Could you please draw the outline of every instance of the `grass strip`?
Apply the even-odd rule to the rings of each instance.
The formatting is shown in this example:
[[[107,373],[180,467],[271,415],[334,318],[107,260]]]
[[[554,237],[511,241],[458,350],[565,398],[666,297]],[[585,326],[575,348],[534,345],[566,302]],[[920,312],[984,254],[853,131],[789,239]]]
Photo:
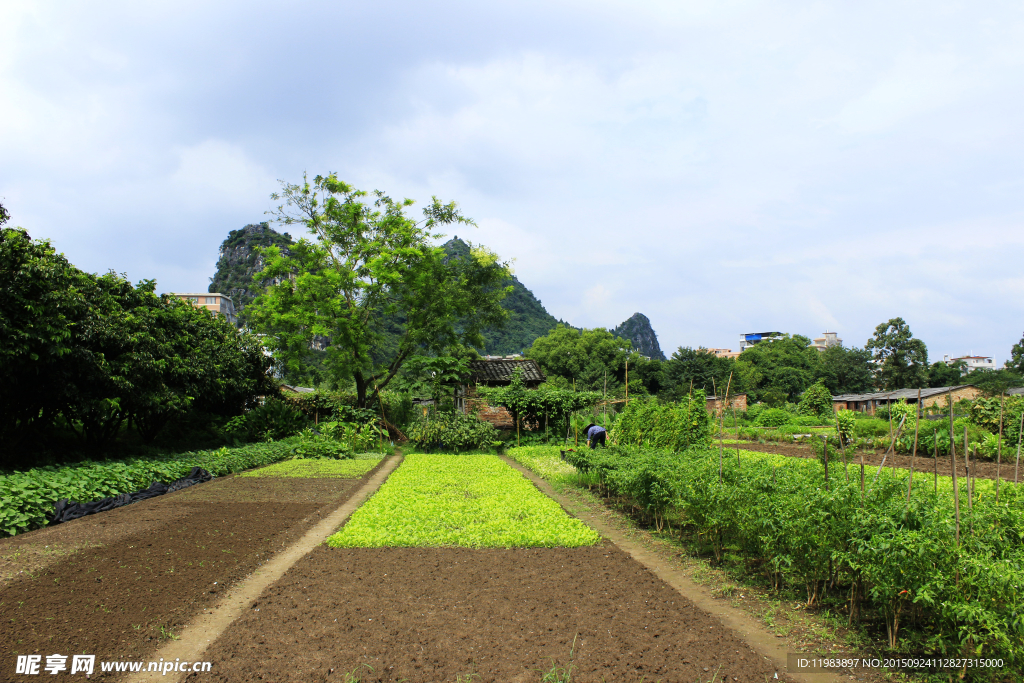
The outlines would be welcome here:
[[[241,477],[307,478],[332,478],[355,479],[360,478],[376,466],[382,459],[378,453],[374,459],[345,459],[341,460],[325,459],[296,459],[280,462],[239,475]]]
[[[537,490],[531,482],[495,455],[440,455],[410,454],[377,493],[354,514],[343,528],[328,539],[328,545],[335,547],[422,547],[455,546],[481,548],[490,547],[574,547],[596,544],[601,537],[582,522],[567,515],[558,504]]]

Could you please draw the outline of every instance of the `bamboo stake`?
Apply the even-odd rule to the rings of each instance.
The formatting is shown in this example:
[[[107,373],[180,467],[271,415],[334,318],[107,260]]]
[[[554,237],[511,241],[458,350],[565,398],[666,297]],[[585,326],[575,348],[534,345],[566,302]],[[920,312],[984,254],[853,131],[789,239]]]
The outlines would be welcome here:
[[[937,496],[938,459],[937,430],[933,430],[933,442],[934,480],[934,492]]]
[[[864,463],[860,463],[860,485],[862,501],[862,507],[864,503],[865,491],[865,467]]]
[[[1001,452],[1001,440],[1003,428],[1004,402],[1005,392],[1001,393],[1000,410],[999,429],[997,439],[997,465],[996,478],[995,501],[997,504],[999,500],[1000,480]]]
[[[914,460],[912,458],[910,465],[910,474],[908,480],[907,497],[905,506],[904,523],[905,525],[907,520],[909,512],[909,504],[910,502],[913,477]]]
[[[625,363],[625,397],[627,408],[628,406],[628,357]]]
[[[1022,412],[1019,434],[1015,468],[1014,483],[1017,484],[1018,482],[1018,476],[1020,456],[1021,446],[1021,437],[1024,436],[1024,412]]]
[[[877,478],[884,467],[885,462],[890,452],[892,452],[894,447],[896,436],[898,436],[900,430],[901,430],[907,416],[904,416],[900,423],[896,433],[894,434],[889,447],[885,453],[874,478],[873,479],[872,486],[877,482]]]
[[[828,470],[828,457],[827,442],[828,438],[827,435],[823,435],[823,439],[824,471],[824,475],[825,487],[826,491],[829,491]]]
[[[965,468],[965,474],[967,481],[967,494],[968,510],[970,514],[972,511],[972,497],[973,499],[971,472],[970,461],[970,454],[968,444],[968,430],[965,424],[964,431]]]
[[[835,414],[836,419],[837,437],[839,439],[844,467],[846,484],[849,484],[849,475],[847,458],[845,452],[845,444],[840,428],[838,417],[838,410]]]
[[[723,479],[724,455],[724,403],[721,403],[722,408],[720,414],[720,483],[722,483]],[[732,372],[730,372],[726,393],[726,401],[728,398],[728,394],[731,387],[731,382]]]
[[[960,517],[959,492],[955,454],[955,440],[953,420],[953,409],[951,395],[947,397],[949,408],[950,428],[950,451],[955,513],[956,529],[955,541],[958,548],[960,544]]]

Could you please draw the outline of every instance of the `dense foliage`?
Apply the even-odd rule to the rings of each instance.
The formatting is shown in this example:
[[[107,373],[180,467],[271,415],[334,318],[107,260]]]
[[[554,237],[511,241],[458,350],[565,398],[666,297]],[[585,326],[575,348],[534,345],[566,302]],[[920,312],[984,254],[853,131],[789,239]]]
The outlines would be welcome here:
[[[679,451],[691,448],[706,448],[710,447],[715,426],[713,417],[707,409],[707,399],[703,390],[695,390],[692,396],[683,397],[677,402],[664,402],[657,399],[639,399],[631,402],[619,416],[611,435],[614,443],[633,446],[644,446]]]
[[[255,336],[236,331],[225,319],[170,296],[156,296],[153,280],[134,285],[113,272],[98,277],[75,268],[46,241],[33,241],[23,229],[4,229],[0,235],[0,378],[0,440],[5,446],[6,465],[31,464],[24,454],[35,451],[59,422],[74,430],[88,447],[101,448],[129,424],[148,442],[169,422],[196,410],[228,416],[238,414],[255,403],[257,396],[277,390],[269,371],[272,364]]]
[[[497,439],[497,433],[492,424],[482,420],[475,415],[454,411],[452,412],[437,412],[414,423],[409,432],[409,439],[422,448],[433,449],[457,453],[461,451],[491,447]]]
[[[418,546],[507,547],[574,547],[596,544],[601,537],[582,522],[567,515],[556,502],[542,493],[525,477],[495,456],[479,455],[435,455],[411,454],[368,502],[358,509],[342,529],[328,539],[328,545],[335,547],[414,547]]]
[[[505,407],[521,427],[533,430],[554,430],[556,434],[564,434],[567,428],[570,415],[579,411],[591,408],[602,400],[599,392],[573,391],[545,386],[532,390],[526,388],[521,371],[517,368],[509,385],[505,387],[489,388],[479,388],[478,392],[492,405]]]
[[[57,500],[64,499],[79,502],[88,502],[148,488],[154,481],[168,484],[187,475],[193,467],[201,467],[216,477],[279,461],[294,456],[294,443],[278,442],[248,445],[240,448],[223,448],[213,451],[179,453],[155,458],[83,463],[64,467],[41,467],[0,477],[0,535],[13,535],[45,526]]]
[[[305,225],[311,236],[294,243],[286,254],[276,246],[260,250],[266,266],[257,276],[267,287],[247,309],[247,319],[266,336],[266,343],[289,368],[304,363],[312,344],[325,344],[324,368],[339,386],[354,383],[358,408],[364,408],[396,377],[406,360],[415,354],[440,355],[454,345],[481,345],[481,329],[503,324],[508,314],[499,306],[508,289],[501,284],[510,275],[507,266],[485,248],[473,248],[468,257],[449,257],[431,242],[438,236],[432,229],[451,224],[474,224],[459,213],[455,203],[443,204],[435,198],[425,209],[423,221],[415,221],[404,214],[412,200],[396,201],[378,191],[371,202],[363,201],[365,194],[331,175],[298,185],[283,183],[281,194],[272,197],[283,202],[274,214],[281,223]]]
[[[611,448],[567,454],[602,492],[642,511],[649,522],[660,528],[676,519],[676,529],[701,552],[710,552],[721,562],[727,552],[743,557],[771,588],[800,590],[808,604],[845,608],[852,622],[876,613],[885,625],[888,648],[1004,659],[1004,672],[1024,668],[1024,591],[1024,496],[1018,486],[1004,485],[998,504],[990,492],[976,491],[972,507],[965,506],[966,489],[961,491],[960,530],[958,543],[950,481],[944,478],[936,490],[928,474],[917,475],[908,505],[906,472],[893,478],[887,469],[862,493],[857,472],[848,478],[842,464],[831,457],[825,486],[825,467],[818,461],[746,454],[743,460],[727,457],[720,482],[719,454],[706,451],[675,452],[644,449]],[[968,670],[966,676],[984,678],[985,673]]]
[[[832,399],[832,395],[822,381],[819,380],[805,391],[802,397],[799,405],[799,409],[802,414],[823,418],[830,417],[834,412]]]
[[[901,318],[897,317],[877,326],[873,337],[868,340],[865,348],[873,350],[877,369],[875,375],[875,383],[882,391],[912,387],[923,387],[928,385],[929,373],[927,348],[923,341],[914,337],[907,323]]]
[[[660,391],[660,362],[647,360],[632,350],[630,341],[615,336],[606,329],[600,328],[582,330],[560,325],[546,335],[535,340],[525,355],[537,361],[549,380],[559,379],[562,387],[606,393],[611,396],[622,397],[625,393],[627,362],[629,375],[629,394],[635,395]]]

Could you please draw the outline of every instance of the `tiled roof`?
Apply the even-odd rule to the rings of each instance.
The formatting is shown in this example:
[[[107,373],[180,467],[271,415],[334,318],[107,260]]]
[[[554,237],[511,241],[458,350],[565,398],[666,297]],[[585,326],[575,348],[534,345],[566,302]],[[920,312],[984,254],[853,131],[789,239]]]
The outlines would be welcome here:
[[[896,401],[901,398],[909,400],[912,399],[916,400],[919,390],[915,388],[913,389],[903,389],[886,392],[878,392],[859,394],[849,394],[837,395],[833,397],[833,401],[857,401],[880,400],[889,400]],[[931,397],[966,388],[971,385],[958,385],[950,387],[926,388],[920,389],[922,400]]]
[[[546,378],[535,360],[529,359],[494,359],[490,360],[478,360],[470,362],[471,376],[471,381],[483,384],[499,384],[511,382],[513,373],[516,368],[522,368],[524,380],[527,384],[538,384],[544,382]]]

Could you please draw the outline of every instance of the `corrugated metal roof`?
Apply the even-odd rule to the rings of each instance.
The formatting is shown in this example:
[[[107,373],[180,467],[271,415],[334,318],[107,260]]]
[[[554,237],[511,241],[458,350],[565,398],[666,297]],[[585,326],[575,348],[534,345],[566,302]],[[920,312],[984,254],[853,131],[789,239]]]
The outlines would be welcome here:
[[[1016,388],[1007,389],[1006,394],[1009,395],[1019,395],[1024,394],[1024,387],[1020,387]]]
[[[522,368],[524,381],[528,384],[538,384],[544,382],[546,378],[535,360],[529,359],[490,359],[470,361],[471,381],[482,384],[497,384],[510,382],[516,368]]]
[[[918,395],[918,389],[903,389],[886,392],[878,392],[859,394],[849,394],[837,395],[833,397],[833,401],[847,401],[890,400],[895,401],[901,398],[909,400],[916,400]],[[920,389],[922,399],[924,399],[954,391],[966,388],[971,385],[956,385],[958,386],[931,388],[924,388]]]

